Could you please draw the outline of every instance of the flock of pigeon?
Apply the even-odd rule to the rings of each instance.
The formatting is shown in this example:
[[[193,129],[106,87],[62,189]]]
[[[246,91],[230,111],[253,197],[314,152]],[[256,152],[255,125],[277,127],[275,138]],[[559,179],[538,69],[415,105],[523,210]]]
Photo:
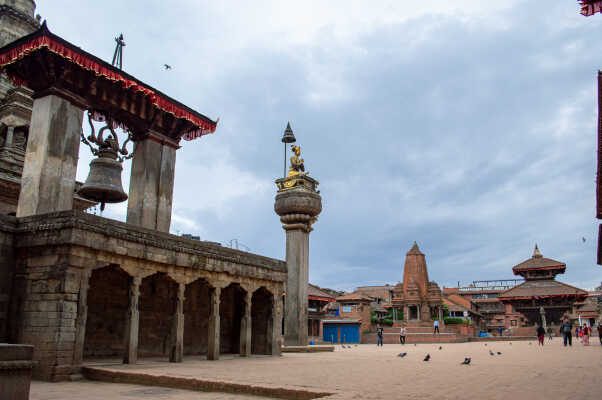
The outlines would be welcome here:
[[[463,362],[460,363],[460,365],[470,365],[471,361],[471,357],[466,357]],[[423,360],[423,361],[427,362],[431,360],[431,356],[428,352]],[[402,358],[407,356],[408,352],[402,352],[404,353],[399,353],[398,356]],[[495,354],[492,350],[489,350],[490,357],[491,356],[495,356],[496,352]],[[498,351],[497,350],[497,355],[502,355],[502,352]],[[439,346],[439,350],[441,350],[444,348],[441,346]],[[488,344],[484,344],[485,348]],[[512,345],[511,341],[509,344]],[[416,344],[413,345],[416,346]]]

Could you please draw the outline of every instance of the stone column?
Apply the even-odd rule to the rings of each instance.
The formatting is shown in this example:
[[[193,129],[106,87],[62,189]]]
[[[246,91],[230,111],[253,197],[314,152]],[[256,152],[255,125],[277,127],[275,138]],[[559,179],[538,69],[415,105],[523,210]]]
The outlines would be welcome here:
[[[279,188],[274,207],[275,211],[279,216],[286,234],[286,254],[287,274],[285,308],[285,345],[294,346],[306,346],[308,342],[308,331],[307,327],[308,313],[308,298],[307,293],[309,269],[309,234],[312,230],[312,226],[322,209],[320,194],[316,193],[317,182],[305,175],[295,175],[275,181]]]
[[[268,348],[271,348],[271,356],[281,355],[282,319],[282,297],[280,292],[279,294],[279,289],[277,288],[273,296],[272,314],[271,323],[272,324],[268,324]],[[305,332],[307,333],[307,329]]]
[[[179,283],[177,297],[176,313],[173,320],[172,330],[172,334],[171,336],[173,341],[170,353],[170,362],[182,362],[183,358],[183,346],[184,324],[184,317],[185,283]]]
[[[142,278],[140,277],[132,277],[130,282],[129,301],[128,318],[126,324],[126,333],[125,337],[126,345],[126,349],[124,357],[124,363],[129,364],[135,364],[137,360],[139,332],[139,304],[140,286]]]
[[[443,324],[444,319],[443,316],[443,311],[441,306],[439,306],[438,309],[438,318],[440,322],[440,325]]]
[[[16,216],[21,217],[72,209],[77,164],[83,115],[83,110],[69,101],[54,94],[34,99],[32,115],[21,183],[21,189]]]
[[[4,144],[3,146],[8,148],[12,146],[14,131],[15,128],[16,127],[8,125],[10,126],[7,126],[7,131],[5,139]]]
[[[404,312],[403,319],[405,322],[409,321],[409,310],[408,305],[404,305],[403,312]]]
[[[151,132],[148,137],[135,143],[134,156],[132,161],[127,216],[126,221],[131,224],[164,232],[169,232],[171,219],[176,153],[177,145],[160,135]]]
[[[251,355],[252,333],[252,318],[251,314],[252,302],[252,292],[248,290],[245,297],[245,304],[244,313],[241,320],[240,355],[242,357],[248,357]]]
[[[207,360],[218,360],[220,355],[220,315],[221,287],[215,287],[211,294],[211,300],[208,333],[208,345]]]
[[[89,282],[91,275],[91,270],[83,270],[81,273],[80,287],[77,310],[77,317],[75,325],[76,328],[73,364],[76,368],[81,365],[83,360],[83,352],[85,339],[87,316],[88,307],[87,304],[87,296],[89,288]]]

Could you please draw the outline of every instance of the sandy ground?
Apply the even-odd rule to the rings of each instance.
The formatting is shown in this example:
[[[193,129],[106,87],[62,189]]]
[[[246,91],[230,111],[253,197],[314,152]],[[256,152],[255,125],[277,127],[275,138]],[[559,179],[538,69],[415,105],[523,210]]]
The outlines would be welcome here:
[[[108,383],[88,381],[79,381],[75,382],[62,382],[58,383],[36,382],[32,382],[30,394],[30,400],[78,400],[82,399],[91,400],[138,400],[142,399],[169,400],[252,400],[265,399],[260,397],[222,393],[208,393],[175,389],[156,387],[149,387],[137,385]]]
[[[578,343],[566,348],[557,337],[540,348],[536,342],[503,342],[443,344],[441,351],[438,344],[400,345],[386,345],[378,349],[375,345],[361,345],[343,349],[337,345],[335,353],[288,353],[279,358],[253,357],[249,359],[234,357],[214,362],[185,357],[184,363],[175,364],[154,360],[142,360],[136,365],[113,365],[112,369],[148,374],[166,375],[276,387],[283,387],[333,393],[332,399],[465,399],[477,398],[523,400],[550,399],[600,398],[602,391],[602,348],[596,339],[589,348]],[[41,397],[35,383],[32,392],[32,399],[51,399],[51,397]],[[470,366],[459,365],[467,356],[472,358]],[[130,399],[114,392],[113,399]],[[422,361],[427,353],[432,356],[429,362]],[[408,352],[405,358],[398,357],[399,352]],[[491,356],[489,350],[503,354]]]

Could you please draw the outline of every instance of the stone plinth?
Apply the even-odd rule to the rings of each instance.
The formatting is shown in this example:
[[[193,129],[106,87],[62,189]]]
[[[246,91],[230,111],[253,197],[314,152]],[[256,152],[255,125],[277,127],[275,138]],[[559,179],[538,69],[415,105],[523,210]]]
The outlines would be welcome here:
[[[33,346],[28,345],[0,343],[0,399],[25,400],[29,399],[29,395],[33,364],[32,360],[33,354]]]
[[[312,230],[312,226],[322,209],[321,197],[316,190],[318,182],[308,176],[300,174],[277,180],[276,183],[279,189],[275,201],[274,209],[279,216],[286,234],[286,262],[288,270],[285,303],[284,343],[288,346],[306,346],[308,338],[307,322],[308,312],[308,299],[307,294],[309,267],[309,234]]]

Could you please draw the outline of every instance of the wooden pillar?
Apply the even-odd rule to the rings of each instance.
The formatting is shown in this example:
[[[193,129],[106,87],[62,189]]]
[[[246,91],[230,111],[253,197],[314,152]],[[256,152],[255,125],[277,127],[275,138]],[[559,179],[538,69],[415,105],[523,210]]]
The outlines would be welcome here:
[[[210,311],[208,333],[208,345],[207,360],[218,360],[220,355],[220,311],[221,291],[221,287],[215,287],[212,292],[211,297]]]
[[[172,331],[172,338],[173,342],[171,347],[170,356],[170,362],[182,362],[183,358],[183,346],[184,324],[184,317],[185,283],[179,283],[177,297],[176,313],[173,320]]]
[[[135,364],[137,360],[139,332],[139,304],[140,286],[142,278],[140,277],[132,277],[130,284],[129,299],[128,318],[126,324],[126,335],[125,339],[126,343],[126,350],[124,358],[124,363],[129,364]]]
[[[251,354],[252,332],[252,318],[251,314],[252,300],[252,292],[249,290],[247,290],[245,298],[245,302],[244,313],[241,320],[240,341],[240,357],[249,357]]]
[[[88,306],[87,305],[87,298],[89,287],[89,282],[91,275],[91,270],[82,270],[81,274],[79,296],[78,300],[77,317],[75,325],[76,329],[75,336],[76,334],[75,341],[73,361],[73,365],[77,367],[81,365],[83,360],[83,353],[85,338]]]

